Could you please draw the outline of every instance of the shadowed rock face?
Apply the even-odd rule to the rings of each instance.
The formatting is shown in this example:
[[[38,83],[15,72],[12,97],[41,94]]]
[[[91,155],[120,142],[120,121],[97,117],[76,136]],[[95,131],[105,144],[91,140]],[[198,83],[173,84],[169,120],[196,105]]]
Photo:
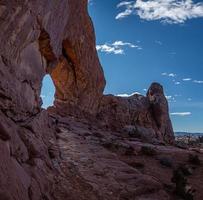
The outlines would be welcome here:
[[[49,117],[47,112],[41,110],[41,106],[42,102],[40,96],[42,80],[45,74],[49,73],[53,79],[56,87],[56,106],[62,102],[75,108],[76,104],[81,110],[95,112],[98,102],[103,90],[105,83],[103,72],[96,53],[95,44],[95,38],[92,23],[87,12],[87,0],[64,0],[56,1],[52,0],[20,1],[15,0],[7,1],[2,0],[0,3],[0,38],[1,40],[0,51],[0,144],[1,163],[0,165],[0,198],[5,200],[10,199],[25,200],[30,199],[52,199],[52,193],[54,188],[55,176],[59,176],[60,167],[57,168],[60,159],[55,134],[55,126],[53,126],[53,120]]]
[[[159,137],[169,143],[173,143],[174,139],[174,135],[172,125],[170,118],[169,113],[168,103],[166,98],[164,94],[163,87],[158,83],[152,83],[147,93],[147,98],[149,99],[151,112],[154,120],[158,129],[159,135]]]
[[[95,38],[92,23],[87,12],[86,1],[78,1],[76,2],[72,0],[69,4],[69,8],[67,11],[69,17],[65,27],[63,40],[62,43],[62,55],[58,58],[58,62],[54,68],[50,70],[50,74],[55,84],[56,88],[56,96],[55,105],[56,107],[62,103],[69,104],[70,110],[75,109],[80,109],[85,112],[95,113],[98,105],[99,100],[102,95],[105,84],[105,81],[102,69],[99,62],[95,46]]]
[[[53,79],[56,89],[56,97],[55,104],[56,106],[62,102],[70,105],[71,107],[94,113],[98,103],[98,99],[101,97],[105,83],[104,75],[97,56],[95,45],[95,38],[92,23],[87,12],[87,0],[77,1],[72,0],[52,1],[14,1],[1,1],[0,4],[0,25],[1,31],[0,35],[1,41],[1,45],[0,49],[1,57],[0,62],[1,66],[1,93],[6,97],[2,106],[11,116],[17,120],[22,120],[23,116],[39,112],[41,104],[40,93],[42,79],[45,73],[49,73]]]
[[[164,141],[168,143],[173,143],[174,139],[174,135],[172,126],[169,115],[168,103],[166,98],[164,94],[163,88],[160,84],[156,83],[152,83],[147,93],[147,96],[138,95],[136,94],[130,97],[126,98],[116,97],[111,95],[103,96],[101,100],[99,109],[98,116],[103,122],[106,126],[118,131],[127,126],[136,126],[134,127],[140,126],[148,129],[148,132],[150,129],[152,139],[156,138],[159,140]],[[146,133],[146,129],[144,129],[143,135]]]
[[[121,161],[103,147],[111,146],[105,142],[111,143],[116,137],[111,135],[112,131],[121,136],[123,130],[130,127],[137,130],[144,138],[164,141],[169,143],[173,143],[173,132],[168,112],[168,106],[162,88],[159,84],[152,84],[146,97],[140,95],[124,98],[103,95],[105,80],[102,68],[99,62],[95,46],[95,36],[91,20],[87,12],[87,0],[62,0],[58,1],[52,0],[37,0],[33,1],[25,0],[0,0],[0,37],[1,41],[0,50],[0,159],[0,199],[5,200],[50,200],[54,199],[61,200],[68,198],[72,200],[107,199],[128,199],[153,193],[154,197],[161,196],[167,196],[160,183],[152,177],[144,176]],[[50,108],[49,112],[41,109],[42,102],[40,95],[42,80],[46,73],[51,75],[56,88],[54,107]],[[133,151],[129,144],[121,142],[122,151],[128,149],[127,154]],[[97,158],[102,156],[104,163],[105,173],[104,176],[98,166],[102,163]],[[128,184],[129,173],[134,174],[134,180]],[[107,139],[103,141],[102,133],[107,133]],[[113,191],[106,184],[112,181]],[[80,147],[87,135],[88,141]],[[65,115],[65,120],[58,116],[56,114]],[[95,134],[94,138],[89,138],[89,134]],[[79,119],[69,118],[69,114]],[[130,193],[125,189],[130,185]],[[134,189],[133,184],[138,187],[139,191]],[[91,168],[90,174],[84,172]],[[71,148],[67,149],[70,142],[72,144]],[[60,125],[65,123],[65,129]],[[147,183],[150,188],[144,188]],[[97,177],[103,176],[102,181]],[[76,131],[69,132],[72,128]],[[71,127],[67,126],[70,121]],[[102,155],[96,154],[101,151]],[[115,176],[114,171],[119,173]],[[79,169],[76,164],[81,165]],[[97,133],[96,129],[101,130]]]

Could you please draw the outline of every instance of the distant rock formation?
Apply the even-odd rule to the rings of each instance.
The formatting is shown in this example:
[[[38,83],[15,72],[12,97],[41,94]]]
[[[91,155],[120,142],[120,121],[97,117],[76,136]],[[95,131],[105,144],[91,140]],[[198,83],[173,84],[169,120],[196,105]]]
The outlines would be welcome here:
[[[174,143],[174,134],[171,122],[169,115],[168,103],[166,98],[164,94],[163,88],[160,84],[156,83],[152,83],[147,93],[147,97],[140,95],[136,94],[130,97],[125,98],[121,97],[116,97],[111,95],[103,96],[99,107],[99,111],[97,115],[99,119],[103,121],[106,126],[118,131],[127,126],[143,127],[142,132],[143,135],[149,134],[152,139],[156,139],[170,143]]]
[[[172,125],[169,114],[168,102],[164,94],[163,87],[158,83],[152,83],[147,93],[147,98],[149,99],[150,105],[150,109],[154,120],[158,129],[158,134],[159,138],[169,143],[173,143],[174,141],[174,134],[173,130]]]

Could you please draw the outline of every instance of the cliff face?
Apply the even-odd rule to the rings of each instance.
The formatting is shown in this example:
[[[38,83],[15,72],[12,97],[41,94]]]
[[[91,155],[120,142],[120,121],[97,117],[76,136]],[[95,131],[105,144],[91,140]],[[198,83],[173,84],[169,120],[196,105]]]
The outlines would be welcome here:
[[[50,195],[52,193],[56,168],[59,157],[59,153],[57,147],[55,133],[55,126],[52,125],[53,122],[46,111],[41,110],[42,101],[40,95],[42,80],[45,74],[49,73],[53,79],[56,87],[56,106],[64,101],[69,109],[80,109],[95,112],[99,98],[102,94],[105,83],[103,72],[96,54],[94,34],[91,21],[87,12],[87,0],[78,1],[72,0],[53,1],[47,0],[28,1],[4,0],[0,2],[0,36],[1,40],[0,53],[0,129],[0,148],[1,156],[0,189],[0,195],[1,199],[53,199]]]
[[[144,141],[174,143],[173,132],[168,112],[168,105],[164,95],[162,86],[156,83],[152,84],[146,97],[138,95],[128,98],[122,98],[103,95],[105,80],[102,69],[97,56],[93,26],[87,11],[87,0],[62,0],[58,1],[52,0],[19,1],[15,0],[0,0],[0,37],[1,41],[0,52],[0,174],[0,200],[39,200],[56,199],[60,200],[67,199],[130,199],[148,194],[161,197],[168,196],[161,183],[147,175],[143,175],[122,158],[118,158],[112,151],[116,145],[116,150],[123,151],[129,156],[136,155],[136,145],[141,146],[140,140],[144,139]],[[56,90],[54,106],[49,111],[41,109],[42,102],[40,95],[42,80],[47,72],[52,77]],[[140,135],[139,142],[132,145],[129,138],[124,142],[118,139],[132,130]],[[130,174],[135,178],[127,180]],[[112,192],[109,183],[113,185]],[[135,190],[134,185],[140,189]],[[145,184],[150,185],[146,189]],[[98,169],[102,166],[104,170]],[[129,192],[126,190],[130,186]],[[102,162],[98,158],[102,158]]]
[[[2,88],[6,91],[1,91],[7,97],[12,99],[12,102],[7,99],[5,103],[2,103],[4,108],[7,106],[8,110],[12,109],[11,114],[14,118],[21,120],[28,115],[39,112],[41,104],[40,93],[42,79],[46,72],[50,74],[55,84],[56,90],[56,105],[62,101],[74,108],[75,106],[85,111],[94,112],[98,104],[98,100],[102,94],[105,83],[103,72],[96,54],[94,33],[91,21],[87,12],[87,0],[77,1],[71,0],[67,1],[1,1],[1,24],[0,22],[1,30],[0,36],[1,40],[1,64],[5,69],[1,67],[2,73],[1,72]],[[12,86],[8,83],[12,82]],[[14,116],[13,113],[17,114]]]

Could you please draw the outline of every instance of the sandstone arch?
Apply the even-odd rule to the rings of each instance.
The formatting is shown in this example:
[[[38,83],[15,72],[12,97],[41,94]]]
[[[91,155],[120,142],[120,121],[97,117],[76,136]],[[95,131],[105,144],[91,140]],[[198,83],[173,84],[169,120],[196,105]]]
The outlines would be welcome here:
[[[148,97],[137,95],[130,98],[119,98],[112,95],[108,96],[103,95],[105,80],[95,47],[95,38],[93,26],[87,11],[87,0],[38,0],[32,1],[24,0],[0,0],[0,36],[1,40],[0,51],[0,153],[2,162],[0,162],[0,198],[20,200],[41,199],[59,200],[68,199],[110,199],[119,197],[108,194],[113,194],[109,185],[114,178],[115,182],[115,195],[121,195],[117,192],[129,186],[123,177],[129,177],[129,172],[136,172],[135,182],[132,182],[132,187],[142,185],[140,190],[145,196],[145,190],[142,190],[143,185],[156,186],[147,189],[151,198],[152,191],[159,192],[160,186],[150,178],[137,175],[137,171],[129,167],[125,171],[123,167],[128,166],[120,161],[110,153],[106,155],[107,151],[102,145],[92,151],[92,146],[97,145],[97,141],[101,141],[106,134],[111,134],[113,129],[118,130],[117,134],[119,141],[124,125],[134,125],[139,124],[142,130],[152,130],[152,138],[164,140],[170,142],[167,138],[173,139],[173,131],[167,129],[171,121],[163,120],[168,123],[159,130],[152,115],[151,106]],[[87,181],[70,161],[65,160],[61,153],[65,147],[67,154],[72,142],[74,147],[73,155],[66,157],[78,158],[75,154],[76,150],[86,154],[89,158],[83,155],[80,163],[86,165],[87,170],[81,170],[85,173],[91,171],[85,160],[99,157],[103,156],[106,162],[107,158],[113,158],[112,162],[108,162],[105,168],[110,170],[110,179],[105,175],[106,185],[102,188],[97,175],[101,176],[101,170],[102,163],[98,162],[98,171],[92,175],[94,181]],[[49,111],[41,109],[40,91],[43,78],[46,74],[50,74],[54,82],[56,89],[54,107]],[[64,140],[65,144],[59,150],[58,133],[57,124],[58,116],[54,113],[63,114],[68,126],[69,121],[85,128],[80,137],[77,126],[74,135],[67,130],[63,134],[67,136]],[[103,191],[107,192],[105,196],[97,197]],[[88,140],[87,151],[83,148]],[[90,154],[99,152],[102,148],[102,154]],[[164,99],[163,93],[157,95]],[[76,115],[79,119],[68,115]],[[111,174],[116,175],[112,180]],[[95,184],[99,186],[95,191]],[[119,180],[117,175],[120,170]],[[111,165],[116,167],[114,171]],[[97,128],[101,133],[97,133]]]

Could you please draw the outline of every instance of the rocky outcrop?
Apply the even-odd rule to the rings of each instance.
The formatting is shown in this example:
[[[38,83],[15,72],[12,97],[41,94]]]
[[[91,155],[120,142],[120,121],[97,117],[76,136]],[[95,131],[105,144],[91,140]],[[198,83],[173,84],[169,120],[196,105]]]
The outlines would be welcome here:
[[[105,84],[104,75],[97,56],[95,45],[95,38],[92,23],[87,12],[87,1],[72,1],[74,0],[55,2],[47,1],[25,1],[19,2],[14,0],[10,1],[1,2],[1,29],[0,38],[2,38],[2,43],[0,51],[1,55],[0,63],[1,63],[1,103],[0,108],[11,118],[15,121],[24,121],[40,112],[41,102],[40,93],[42,78],[47,73],[51,75],[56,88],[55,100],[54,104],[56,112],[81,116],[85,113],[86,115],[96,116],[112,129],[121,129],[125,126],[130,125],[138,125],[153,129],[156,137],[168,142],[172,140],[173,132],[168,114],[167,102],[162,92],[160,98],[152,105],[148,97],[144,97],[136,95],[127,99],[110,96],[103,96],[103,91]],[[160,109],[162,109],[161,119],[157,119]],[[157,104],[162,107],[158,109]],[[156,95],[158,99],[159,94]]]
[[[202,171],[203,154],[187,149],[181,149],[173,146],[169,146],[158,143],[151,144],[143,141],[137,134],[127,134],[109,130],[105,130],[96,124],[91,123],[87,120],[70,117],[63,117],[54,115],[53,117],[58,121],[57,128],[57,143],[61,153],[62,161],[59,165],[64,173],[64,177],[57,180],[56,187],[53,194],[56,199],[66,199],[67,196],[74,200],[81,199],[122,200],[137,200],[150,199],[154,200],[187,199],[190,197],[190,199],[201,200],[203,193],[201,188],[203,179],[203,169]],[[182,174],[176,175],[180,168]]]
[[[85,112],[88,112],[92,114],[96,112],[99,100],[102,95],[105,84],[105,81],[102,69],[98,59],[96,50],[95,45],[95,37],[92,23],[89,16],[87,12],[87,1],[73,1],[69,1],[69,6],[66,12],[67,12],[68,19],[64,28],[64,30],[59,30],[64,33],[62,44],[62,55],[58,58],[59,60],[57,64],[54,68],[50,70],[50,74],[55,84],[56,88],[56,99],[54,103],[56,107],[65,104],[67,109],[67,113],[74,113],[74,111],[79,109]]]
[[[164,140],[169,143],[173,143],[174,141],[174,135],[171,121],[169,116],[169,112],[168,103],[166,98],[164,94],[163,88],[160,84],[156,83],[152,83],[147,93],[147,97],[150,103],[150,109],[154,120],[158,129],[159,134],[158,134],[160,139],[161,138]]]
[[[0,1],[0,37],[1,41],[0,52],[0,141],[0,152],[1,156],[0,169],[0,199],[5,200],[13,199],[20,200],[33,199],[31,200],[53,199],[52,195],[55,185],[56,180],[55,175],[59,179],[64,176],[58,164],[60,160],[60,154],[58,150],[55,133],[55,126],[47,111],[43,111],[41,108],[42,101],[40,97],[42,80],[46,72],[50,74],[56,86],[56,98],[55,105],[66,102],[67,108],[75,109],[76,105],[81,110],[95,112],[98,102],[103,90],[105,83],[103,72],[96,54],[94,32],[91,20],[87,12],[87,0],[75,1],[76,0],[49,1],[51,0],[21,1],[12,0],[10,1]]]
[[[42,78],[48,72],[51,76],[56,88],[56,97],[55,104],[56,106],[62,102],[68,104],[70,108],[77,109],[94,113],[98,103],[98,101],[102,94],[105,83],[103,72],[98,59],[95,46],[95,38],[92,23],[87,12],[87,0],[77,1],[71,0],[67,1],[65,0],[58,2],[48,1],[0,1],[0,20],[1,34],[0,32],[1,44],[0,51],[1,57],[0,61],[1,67],[1,92],[4,97],[2,105],[7,112],[11,111],[10,115],[17,120],[22,120],[23,116],[39,112],[41,104],[40,94]]]
[[[100,103],[99,110],[97,116],[104,124],[106,126],[113,130],[122,131],[127,126],[134,126],[134,129],[139,130],[140,134],[144,136],[144,135],[149,134],[151,139],[157,139],[161,141],[164,141],[168,143],[173,143],[174,139],[174,135],[172,126],[169,115],[168,103],[164,94],[163,88],[160,84],[156,83],[152,83],[147,93],[147,97],[140,95],[136,94],[132,96],[126,98],[118,97],[112,95],[104,96],[103,97]],[[142,126],[144,128],[138,128]]]

